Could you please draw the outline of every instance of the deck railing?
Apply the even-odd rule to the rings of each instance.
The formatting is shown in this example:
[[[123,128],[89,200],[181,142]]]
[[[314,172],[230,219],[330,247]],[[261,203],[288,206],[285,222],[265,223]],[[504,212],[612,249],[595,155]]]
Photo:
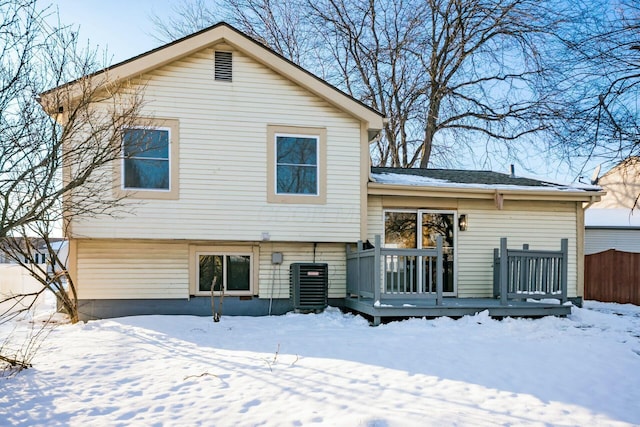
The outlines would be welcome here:
[[[522,249],[507,249],[507,238],[500,238],[500,249],[494,249],[494,296],[499,296],[501,304],[505,305],[511,299],[539,299],[550,298],[559,299],[563,304],[567,299],[568,253],[568,239],[561,239],[561,247],[560,251],[540,250],[530,250],[528,245],[524,244]]]
[[[435,299],[438,306],[442,303],[443,285],[443,261],[442,238],[438,235],[435,248],[423,249],[407,249],[385,248],[381,247],[381,237],[376,234],[373,248],[365,248],[363,242],[359,241],[355,250],[347,244],[347,294],[362,298],[371,298],[376,302],[380,303],[386,299],[409,298],[426,298]]]

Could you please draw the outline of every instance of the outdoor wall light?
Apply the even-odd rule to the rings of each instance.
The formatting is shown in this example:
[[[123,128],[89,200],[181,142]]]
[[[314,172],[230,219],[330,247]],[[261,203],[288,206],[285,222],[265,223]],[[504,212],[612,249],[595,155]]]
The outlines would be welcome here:
[[[466,231],[467,229],[468,224],[467,221],[467,215],[465,214],[463,214],[459,216],[458,226],[460,231]]]

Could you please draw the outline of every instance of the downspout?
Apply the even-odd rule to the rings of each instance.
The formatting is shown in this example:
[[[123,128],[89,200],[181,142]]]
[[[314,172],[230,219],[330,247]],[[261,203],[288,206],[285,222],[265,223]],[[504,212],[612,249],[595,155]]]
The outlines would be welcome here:
[[[368,142],[368,148],[372,144],[380,140],[382,136],[382,130],[381,128]],[[369,157],[368,155],[369,160],[368,175],[368,181],[370,182],[372,181],[371,174],[372,163],[372,159],[370,151],[369,152]],[[385,125],[388,123],[388,119],[384,118],[383,122]]]
[[[587,209],[600,200],[600,196],[592,195],[589,202],[581,204],[582,211],[581,212],[581,218],[578,224],[576,248],[577,277],[576,290],[576,297],[580,298],[580,297],[584,298],[584,278],[585,256],[584,252],[585,238],[586,231],[585,230],[585,213]],[[580,305],[581,301],[574,301]]]

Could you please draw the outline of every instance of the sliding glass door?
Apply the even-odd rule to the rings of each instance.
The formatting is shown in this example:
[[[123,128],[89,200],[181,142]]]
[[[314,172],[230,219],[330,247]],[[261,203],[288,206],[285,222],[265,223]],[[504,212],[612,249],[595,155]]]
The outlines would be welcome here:
[[[388,210],[384,212],[385,227],[384,246],[391,248],[415,248],[420,249],[435,248],[437,235],[442,236],[443,246],[443,280],[444,294],[451,297],[456,295],[456,261],[455,245],[457,234],[457,216],[455,211],[423,210]],[[436,271],[435,264],[429,269],[421,263],[408,274],[414,275],[412,283],[430,283],[429,279],[425,281],[423,275]],[[435,285],[435,277],[431,282]],[[433,293],[436,289],[430,289]]]

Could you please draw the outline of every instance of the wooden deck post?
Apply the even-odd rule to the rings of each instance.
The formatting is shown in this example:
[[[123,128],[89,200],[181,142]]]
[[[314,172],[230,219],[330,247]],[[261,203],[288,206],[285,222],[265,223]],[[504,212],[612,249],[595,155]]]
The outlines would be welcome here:
[[[508,279],[508,265],[507,242],[507,237],[500,238],[500,305],[507,305]]]
[[[442,305],[443,291],[443,251],[442,236],[438,235],[436,238],[437,260],[436,271],[436,305]]]
[[[363,279],[361,276],[361,253],[363,249],[363,244],[362,240],[358,240],[357,245],[357,281],[356,279],[357,286],[357,299],[360,300],[361,296],[361,282]]]
[[[568,239],[564,237],[561,241],[562,262],[561,269],[561,301],[563,304],[567,301],[568,273]]]
[[[374,260],[374,302],[380,302],[381,286],[381,235],[375,235]]]
[[[493,297],[498,298],[500,291],[500,252],[498,248],[494,248],[493,253],[494,266],[493,267]]]
[[[514,292],[522,291],[527,292],[530,290],[531,281],[530,272],[530,262],[529,258],[525,257],[521,257],[519,260],[520,274],[520,281],[517,286],[514,290]],[[529,244],[524,243],[523,246],[523,251],[529,251]]]

